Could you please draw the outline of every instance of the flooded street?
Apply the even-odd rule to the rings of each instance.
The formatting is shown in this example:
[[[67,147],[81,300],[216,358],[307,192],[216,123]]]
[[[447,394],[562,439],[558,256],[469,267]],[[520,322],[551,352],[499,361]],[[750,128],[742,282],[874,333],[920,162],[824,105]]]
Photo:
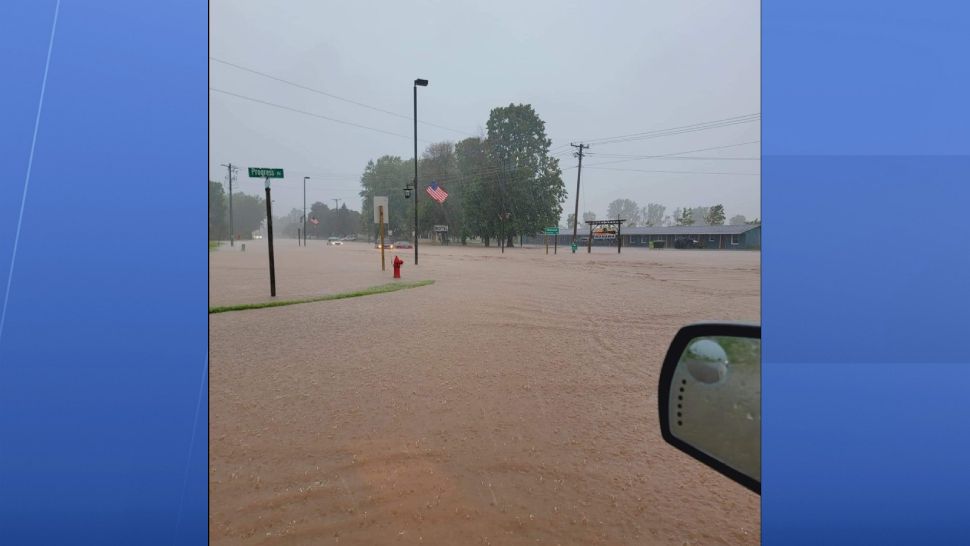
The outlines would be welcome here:
[[[401,255],[405,281],[432,279],[435,284],[381,295],[210,315],[210,540],[219,544],[759,544],[760,498],[662,442],[657,421],[657,382],[662,359],[673,335],[683,324],[705,320],[759,321],[760,252],[654,250],[594,248],[592,255],[561,248],[557,257],[541,248],[510,249],[421,246],[420,267],[413,266],[413,250],[389,251],[387,272],[381,272],[379,252],[364,242],[329,248],[317,240],[302,249],[291,239],[276,243],[278,299],[333,293],[391,282],[391,260]],[[224,246],[210,254],[210,306],[269,300],[266,247],[263,241],[247,241],[247,252]]]

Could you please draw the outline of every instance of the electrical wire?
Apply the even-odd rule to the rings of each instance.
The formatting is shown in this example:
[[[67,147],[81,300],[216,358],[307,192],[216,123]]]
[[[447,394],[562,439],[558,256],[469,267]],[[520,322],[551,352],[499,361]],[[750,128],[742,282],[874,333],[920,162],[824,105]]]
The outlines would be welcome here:
[[[744,115],[698,123],[677,127],[615,136],[581,140],[581,142],[590,144],[601,145],[673,135],[705,130],[738,124],[749,123],[760,120],[761,114],[758,113]]]
[[[654,173],[683,174],[723,175],[746,176],[760,176],[762,173],[749,173],[727,172],[686,171],[647,170],[635,169],[628,169],[604,167],[597,167],[591,166],[589,167],[583,167],[598,170],[623,171],[631,172]]]
[[[226,65],[298,88],[375,111],[403,119],[413,121],[413,117],[401,114],[364,103],[332,94],[325,91],[304,85],[244,66],[221,59],[215,57],[209,56],[209,59]],[[419,124],[430,126],[468,136],[478,136],[471,133],[424,121],[418,120]]]
[[[684,151],[648,156],[641,156],[630,159],[623,159],[611,161],[605,161],[589,164],[590,167],[641,160],[644,159],[659,159],[663,158],[682,159],[690,159],[690,157],[680,157],[686,154],[730,148],[760,143],[760,140],[749,141],[726,145],[702,148]],[[570,169],[575,167],[567,167]]]
[[[209,87],[210,90],[242,99],[293,112],[318,118],[333,122],[356,127],[393,136],[409,139],[414,138],[410,135],[405,135],[355,123],[329,117],[267,101],[211,87]],[[431,143],[428,140],[418,139],[419,142]]]

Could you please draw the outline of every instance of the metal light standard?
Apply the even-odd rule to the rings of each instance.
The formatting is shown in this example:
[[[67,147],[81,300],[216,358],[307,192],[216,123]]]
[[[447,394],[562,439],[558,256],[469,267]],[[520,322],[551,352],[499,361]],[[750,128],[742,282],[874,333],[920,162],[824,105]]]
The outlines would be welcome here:
[[[302,218],[303,226],[303,245],[305,248],[307,239],[306,232],[306,222],[307,218],[306,213],[306,181],[311,178],[306,176],[303,179],[303,220]]]
[[[418,265],[418,193],[417,189],[418,175],[417,135],[417,86],[427,87],[429,81],[424,79],[415,79],[413,88],[414,108],[414,178],[413,183],[415,200],[414,203],[414,251],[415,265]]]

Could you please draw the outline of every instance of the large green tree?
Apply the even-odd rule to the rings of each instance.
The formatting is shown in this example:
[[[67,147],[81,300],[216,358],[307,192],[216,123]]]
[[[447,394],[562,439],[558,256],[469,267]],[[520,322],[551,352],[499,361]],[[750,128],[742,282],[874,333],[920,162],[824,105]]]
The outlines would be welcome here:
[[[260,196],[234,192],[233,199],[233,230],[243,239],[250,239],[253,232],[260,230],[266,216],[266,208],[265,199]]]
[[[723,205],[718,204],[711,207],[710,208],[705,218],[707,225],[723,225],[725,220],[725,214]]]
[[[506,238],[506,243],[511,247],[514,236],[521,234],[533,234],[542,230],[544,226],[556,225],[562,213],[562,204],[567,196],[558,159],[549,155],[551,140],[546,137],[544,123],[530,104],[511,104],[506,107],[499,107],[492,110],[487,124],[487,140],[485,152],[490,164],[493,191],[498,192],[499,210],[497,218],[504,216],[509,218],[499,226]]]
[[[501,207],[500,193],[496,190],[494,172],[486,150],[487,142],[479,138],[468,138],[455,144],[455,153],[458,172],[458,183],[453,185],[460,186],[464,221],[462,232],[463,237],[473,236],[481,238],[486,247],[498,235],[498,221],[497,216]]]
[[[403,187],[411,184],[413,177],[413,160],[404,160],[396,156],[383,156],[374,161],[369,161],[361,177],[361,190],[359,194],[362,198],[361,227],[365,232],[372,234],[377,233],[377,227],[374,223],[373,196],[388,196],[389,218],[388,229],[393,232],[395,238],[409,238],[413,228],[413,201],[404,197]]]
[[[434,225],[446,225],[450,228],[448,234],[453,237],[460,237],[462,230],[464,216],[463,199],[464,188],[460,180],[458,162],[455,152],[455,146],[449,142],[439,142],[428,146],[419,164],[419,229],[423,236],[431,233]],[[436,182],[449,194],[444,203],[437,202],[426,193],[426,189],[432,182]]]
[[[695,223],[694,217],[691,208],[686,208],[680,209],[678,208],[675,212],[675,219],[678,226],[689,226]]]

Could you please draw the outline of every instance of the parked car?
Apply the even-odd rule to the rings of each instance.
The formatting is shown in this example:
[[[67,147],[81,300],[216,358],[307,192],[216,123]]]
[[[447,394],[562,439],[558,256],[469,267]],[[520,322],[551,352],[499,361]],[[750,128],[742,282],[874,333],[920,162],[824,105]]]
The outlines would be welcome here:
[[[683,237],[675,239],[674,244],[675,248],[680,249],[699,248],[701,243],[698,240],[690,238]]]
[[[409,249],[413,248],[412,244],[410,242],[406,241],[398,241],[394,243],[393,244],[392,248],[403,249]]]

